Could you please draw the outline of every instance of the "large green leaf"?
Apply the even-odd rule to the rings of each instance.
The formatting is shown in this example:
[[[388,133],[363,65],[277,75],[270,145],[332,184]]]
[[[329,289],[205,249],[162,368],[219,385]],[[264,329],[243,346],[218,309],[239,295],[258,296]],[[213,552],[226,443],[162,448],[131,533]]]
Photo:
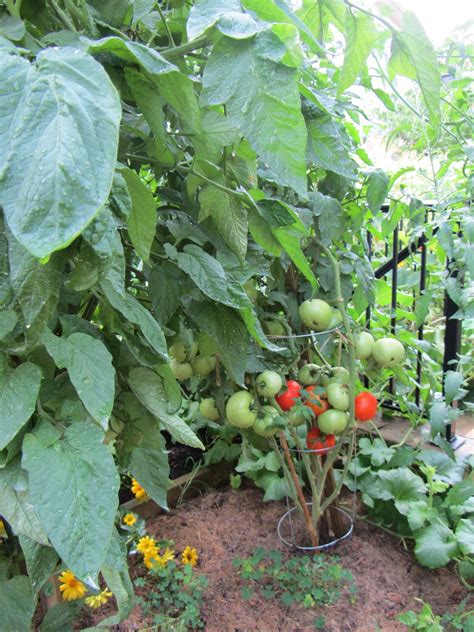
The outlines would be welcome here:
[[[41,51],[32,65],[8,52],[0,51],[0,64],[2,68],[0,95],[3,107],[0,135],[5,158],[0,168],[0,202],[4,207],[6,219],[10,229],[21,244],[37,258],[44,257],[68,244],[83,230],[104,204],[110,192],[115,165],[121,109],[117,93],[103,67],[86,53],[67,48],[51,48]]]
[[[31,629],[31,625],[36,603],[36,599],[33,592],[30,579],[27,576],[19,575],[8,581],[0,583],[0,602],[1,626],[3,630],[11,632],[25,632]]]
[[[437,523],[415,532],[416,542],[415,555],[419,563],[429,568],[437,568],[446,565],[456,554],[458,548],[455,536],[451,530],[443,524]]]
[[[132,583],[129,574],[127,560],[127,548],[125,543],[117,532],[114,528],[104,563],[101,569],[101,572],[108,587],[113,593],[119,612],[104,619],[97,624],[99,628],[117,625],[128,617],[134,605],[134,592]]]
[[[10,234],[8,241],[8,249],[11,286],[22,313],[27,335],[35,335],[47,327],[49,319],[53,316],[57,306],[61,279],[62,255],[58,253],[52,256],[47,263],[41,263],[34,257]]]
[[[170,319],[176,311],[180,303],[181,296],[185,291],[184,284],[187,279],[181,270],[175,265],[168,261],[163,261],[158,265],[154,265],[152,269],[148,280],[149,286],[149,295],[151,299],[154,313],[157,319],[161,324],[165,325]]]
[[[244,324],[235,311],[225,306],[209,302],[191,301],[187,306],[187,310],[193,320],[201,330],[206,331],[215,341],[219,348],[222,361],[232,379],[239,385],[244,385],[244,375],[246,367],[247,351],[249,340],[248,334]]]
[[[306,193],[305,155],[306,141],[305,125],[300,109],[300,100],[297,83],[298,79],[296,70],[279,63],[287,50],[284,45],[272,32],[262,32],[252,39],[240,41],[222,37],[213,49],[204,70],[201,99],[202,105],[216,105],[225,104],[227,115],[234,124],[249,141],[269,168],[268,178],[277,180],[280,184],[290,186],[302,195]]]
[[[37,542],[44,544],[48,544],[48,540],[34,508],[30,497],[28,479],[25,471],[21,469],[20,459],[16,458],[8,463],[4,468],[0,468],[0,515],[4,517],[8,522],[16,535],[25,535]]]
[[[201,210],[199,217],[200,222],[209,217],[210,217],[217,230],[233,252],[243,261],[247,250],[247,212],[243,204],[233,196],[211,185],[207,185],[200,190],[199,199]]]
[[[326,245],[330,244],[332,240],[341,236],[345,228],[345,213],[343,208],[338,200],[332,197],[324,195],[318,192],[310,193],[310,201],[312,210],[317,219],[317,225],[319,230],[321,242]]]
[[[340,73],[338,85],[338,95],[342,94],[345,90],[353,84],[363,68],[372,48],[379,37],[379,33],[375,27],[371,18],[362,13],[355,14],[350,11],[346,11],[345,30],[346,45],[344,53],[344,61]]]
[[[20,535],[20,543],[22,551],[24,555],[27,569],[35,593],[38,593],[41,588],[50,577],[55,568],[58,561],[58,557],[54,549],[50,546],[45,546],[35,541],[24,535]]]
[[[87,581],[96,581],[97,574],[103,564],[112,533],[118,502],[119,478],[112,455],[102,442],[103,434],[97,426],[83,421],[74,423],[65,430],[63,436],[48,422],[43,421],[31,434],[26,435],[23,446],[23,466],[28,471],[32,501],[51,542],[66,565],[79,577]]]
[[[139,326],[145,338],[150,345],[159,355],[163,360],[168,361],[167,346],[163,332],[159,324],[147,309],[143,307],[139,301],[134,296],[128,292],[118,292],[109,281],[102,282],[102,288],[109,303],[122,314],[125,319]]]
[[[41,383],[42,373],[39,367],[34,364],[26,362],[12,369],[8,366],[5,356],[0,354],[0,450],[4,449],[23,427],[34,412],[37,398]]]
[[[142,181],[136,172],[127,168],[125,168],[120,171],[126,182],[132,201],[132,211],[128,219],[127,225],[130,238],[139,256],[146,262],[149,260],[151,246],[155,237],[157,219],[156,204],[150,191]]]
[[[166,443],[155,424],[150,424],[148,418],[142,418],[133,424],[138,428],[144,436],[144,440],[141,445],[134,448],[131,453],[130,462],[130,471],[134,478],[143,486],[147,493],[157,504],[165,509],[168,509],[167,498],[167,492],[169,481],[169,474],[170,470],[166,448]],[[135,371],[140,371],[140,369],[135,369]]]
[[[353,179],[356,174],[356,164],[348,155],[348,151],[343,138],[343,133],[339,125],[328,115],[324,115],[307,121],[308,135],[308,157],[316,166],[328,171],[331,171],[344,177]]]
[[[204,33],[207,29],[211,27],[223,16],[232,17],[233,13],[242,14],[242,10],[240,0],[197,0],[191,8],[188,20],[186,26],[187,34],[189,39],[194,39]]]
[[[381,488],[386,494],[385,499],[393,499],[399,512],[406,515],[410,509],[413,501],[423,500],[426,494],[426,486],[422,478],[415,474],[408,468],[400,468],[393,470],[379,471],[378,476],[381,481]]]
[[[415,69],[416,75],[428,112],[430,122],[434,130],[438,130],[441,122],[440,113],[440,96],[441,76],[435,52],[432,45],[415,13],[407,10],[403,15],[401,30],[395,34],[394,38]]]
[[[474,518],[464,518],[459,521],[456,528],[456,532],[455,532],[459,547],[464,554],[474,556]]]
[[[105,430],[113,407],[115,391],[115,370],[112,364],[112,356],[101,341],[83,333],[74,333],[67,337],[58,337],[47,331],[42,338],[48,352],[54,360],[57,366],[68,370],[69,377],[86,409],[91,415]]]
[[[18,316],[14,310],[8,309],[0,312],[0,341],[2,340],[13,331],[18,321]]]
[[[128,377],[128,382],[133,392],[141,403],[156,417],[175,440],[181,443],[202,449],[204,449],[203,444],[187,424],[179,416],[167,413],[168,398],[161,379],[154,371],[143,367],[139,367],[131,370]]]
[[[370,172],[367,178],[367,202],[370,209],[373,213],[377,213],[385,200],[388,193],[389,179],[386,173],[380,169],[376,169]]]

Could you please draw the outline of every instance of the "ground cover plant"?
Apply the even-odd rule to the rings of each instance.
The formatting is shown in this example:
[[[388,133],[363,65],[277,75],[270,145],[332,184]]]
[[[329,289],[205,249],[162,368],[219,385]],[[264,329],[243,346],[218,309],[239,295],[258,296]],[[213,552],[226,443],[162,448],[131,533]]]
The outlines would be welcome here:
[[[383,383],[393,377],[410,392],[416,347],[414,335],[402,327],[388,337],[383,318],[373,331],[376,341],[368,352],[364,310],[374,300],[374,280],[367,247],[368,233],[378,236],[379,208],[396,182],[375,168],[359,146],[358,126],[365,116],[349,89],[357,81],[391,107],[391,97],[371,78],[369,54],[381,55],[389,76],[406,75],[416,80],[421,95],[420,124],[432,140],[443,126],[440,104],[440,69],[433,49],[415,15],[389,8],[378,16],[350,2],[305,2],[297,12],[281,1],[184,2],[69,0],[6,0],[0,3],[0,99],[2,104],[0,174],[0,509],[4,531],[1,541],[0,596],[5,628],[28,629],[40,595],[51,590],[49,579],[53,574],[71,600],[114,596],[118,611],[100,623],[105,628],[125,619],[134,603],[118,512],[120,482],[134,480],[135,496],[146,494],[165,509],[169,472],[166,444],[176,442],[204,450],[211,434],[217,438],[211,450],[235,454],[231,439],[241,433],[242,461],[263,459],[269,475],[258,480],[268,499],[282,497],[288,489],[295,500],[303,478],[319,467],[330,470],[332,441],[353,446],[357,397],[362,389],[359,370],[372,374],[372,397],[383,396]],[[438,248],[454,257],[453,268],[469,273],[466,240],[473,240],[468,223],[464,242],[452,241],[464,199],[439,199],[431,229],[437,228]],[[302,441],[322,452],[300,472],[275,469],[276,454],[251,426],[263,433],[278,431],[280,444]],[[295,414],[306,410],[299,436],[286,421],[284,399],[269,412],[263,399],[285,393],[259,376],[269,371],[284,379],[305,382]],[[423,208],[403,197],[387,216],[392,225],[404,214],[413,233],[420,228]],[[453,412],[449,400],[433,416],[433,435],[440,435]],[[463,313],[468,306],[460,275],[448,284]],[[371,415],[375,402],[366,396],[359,406],[363,418]],[[62,603],[49,617],[54,621],[64,610]],[[461,389],[463,375],[453,379]],[[343,47],[343,63],[335,63]]]

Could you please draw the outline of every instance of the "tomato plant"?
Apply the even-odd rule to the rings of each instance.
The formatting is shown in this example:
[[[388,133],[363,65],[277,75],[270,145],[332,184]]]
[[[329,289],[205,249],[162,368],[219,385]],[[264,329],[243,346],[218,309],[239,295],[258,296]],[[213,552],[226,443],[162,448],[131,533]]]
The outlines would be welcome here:
[[[368,421],[372,419],[376,416],[378,404],[377,399],[372,393],[364,391],[358,394],[355,399],[355,418],[359,421]]]
[[[282,410],[286,412],[292,408],[296,403],[300,395],[301,387],[299,383],[294,380],[288,380],[286,384],[286,390],[275,398],[278,404]]]
[[[310,408],[316,417],[329,408],[329,404],[327,399],[325,396],[317,394],[318,393],[314,391],[318,388],[313,385],[306,388],[308,396],[305,402],[305,405]]]

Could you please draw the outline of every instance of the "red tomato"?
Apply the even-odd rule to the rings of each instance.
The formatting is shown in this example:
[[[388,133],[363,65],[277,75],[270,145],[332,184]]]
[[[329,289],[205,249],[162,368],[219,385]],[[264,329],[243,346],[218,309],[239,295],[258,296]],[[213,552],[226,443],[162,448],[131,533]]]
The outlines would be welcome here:
[[[288,380],[286,384],[287,388],[284,392],[275,398],[277,403],[283,411],[287,411],[291,409],[295,404],[300,395],[301,387],[299,383],[293,380]]]
[[[370,392],[365,391],[358,394],[355,398],[355,418],[359,421],[366,421],[370,420],[374,418],[377,412],[377,405],[378,403],[376,397]]]
[[[305,403],[306,406],[310,407],[313,412],[315,416],[317,416],[326,411],[329,407],[328,401],[323,397],[313,392],[318,387],[315,385],[311,385],[306,388],[306,390],[309,394],[309,396]]]
[[[323,436],[318,428],[313,428],[309,430],[307,436],[306,443],[309,450],[318,451],[322,451],[321,453],[323,454],[329,450],[327,449],[334,447],[336,440],[334,435],[330,434]]]

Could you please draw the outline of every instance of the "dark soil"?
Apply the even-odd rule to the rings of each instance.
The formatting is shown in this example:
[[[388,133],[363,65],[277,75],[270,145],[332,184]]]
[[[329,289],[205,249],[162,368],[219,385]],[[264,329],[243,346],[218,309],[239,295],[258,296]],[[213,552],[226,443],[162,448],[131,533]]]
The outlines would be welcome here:
[[[419,610],[421,606],[415,597],[429,602],[437,614],[454,610],[467,593],[458,580],[452,568],[429,570],[418,565],[411,552],[404,549],[399,539],[360,520],[356,522],[352,538],[338,546],[330,555],[337,554],[343,566],[352,572],[357,586],[357,602],[351,605],[348,596],[343,596],[336,605],[310,610],[296,606],[286,607],[275,599],[267,600],[257,595],[245,602],[241,597],[242,581],[232,565],[233,558],[249,556],[257,546],[284,550],[287,555],[292,555],[279,540],[276,531],[278,519],[286,509],[284,503],[263,503],[261,491],[251,488],[235,492],[229,489],[216,490],[188,502],[181,508],[147,521],[148,531],[156,537],[174,539],[178,551],[189,545],[198,548],[200,556],[198,571],[208,576],[209,586],[205,594],[203,613],[207,632],[295,632],[314,629],[313,622],[318,614],[325,616],[327,632],[356,632],[408,630],[395,619],[399,613],[409,609]],[[151,623],[142,617],[137,607],[127,621],[111,629],[117,632],[134,632],[145,628]],[[133,561],[131,571],[133,577],[143,573],[141,564]],[[81,627],[95,624],[92,616],[88,614],[87,621],[83,620]]]

